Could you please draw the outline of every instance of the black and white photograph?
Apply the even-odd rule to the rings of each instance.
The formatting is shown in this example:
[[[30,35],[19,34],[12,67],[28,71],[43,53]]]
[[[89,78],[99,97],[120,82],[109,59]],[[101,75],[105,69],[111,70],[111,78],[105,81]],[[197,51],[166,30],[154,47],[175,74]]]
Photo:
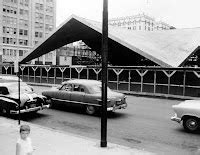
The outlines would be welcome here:
[[[0,155],[7,155],[200,155],[200,23],[198,11],[200,0],[57,0],[0,0]]]

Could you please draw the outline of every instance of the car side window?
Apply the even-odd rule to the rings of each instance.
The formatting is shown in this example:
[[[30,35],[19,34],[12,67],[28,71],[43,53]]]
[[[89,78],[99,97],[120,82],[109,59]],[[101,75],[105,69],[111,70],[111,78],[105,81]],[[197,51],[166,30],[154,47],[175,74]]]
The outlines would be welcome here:
[[[60,90],[67,91],[71,91],[72,89],[72,85],[70,84],[66,84],[62,86]]]
[[[9,93],[7,87],[0,87],[0,94],[4,95],[8,95]]]
[[[80,88],[79,85],[75,84],[73,88],[73,91],[77,91],[78,92]]]
[[[82,87],[80,87],[80,92],[85,92],[84,88]]]
[[[75,84],[73,88],[73,91],[80,92],[85,92],[83,87],[81,85]]]

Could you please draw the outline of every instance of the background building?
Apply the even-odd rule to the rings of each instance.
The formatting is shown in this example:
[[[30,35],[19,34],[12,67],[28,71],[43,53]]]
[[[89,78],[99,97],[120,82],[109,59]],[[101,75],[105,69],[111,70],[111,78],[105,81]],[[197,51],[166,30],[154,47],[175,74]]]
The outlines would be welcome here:
[[[131,30],[151,31],[158,30],[166,30],[171,29],[172,26],[164,22],[160,21],[157,22],[155,19],[143,13],[144,14],[139,14],[132,16],[121,17],[117,18],[109,19],[108,23],[111,25],[116,26],[117,26]]]
[[[101,61],[101,56],[94,51],[89,47],[82,41],[81,40],[70,44],[68,44],[58,49],[57,50],[57,57],[56,64],[59,65],[70,65],[68,66],[75,65],[99,65]]]
[[[54,30],[56,25],[56,0],[0,0],[0,37],[1,35],[0,44],[0,54],[2,62],[12,62],[15,60],[20,60],[24,56],[30,51]],[[32,63],[41,64],[56,64],[56,55],[55,50],[35,60],[32,60]]]

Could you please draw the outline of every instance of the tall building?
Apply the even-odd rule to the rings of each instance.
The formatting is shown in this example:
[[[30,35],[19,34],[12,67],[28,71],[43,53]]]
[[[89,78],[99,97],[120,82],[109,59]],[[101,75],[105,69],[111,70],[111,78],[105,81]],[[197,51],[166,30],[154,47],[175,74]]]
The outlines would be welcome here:
[[[31,51],[34,47],[48,36],[55,29],[56,23],[56,0],[0,0],[0,55],[2,59],[2,62],[12,62],[15,60],[19,60]],[[30,63],[49,64],[56,64],[56,55],[55,50],[49,53],[40,57],[40,58],[34,60]]]
[[[116,26],[117,26],[131,30],[151,31],[158,30],[166,30],[171,29],[171,26],[168,24],[164,22],[158,21],[158,22],[153,18],[143,13],[144,14],[139,14],[132,16],[121,17],[117,18],[109,19],[108,23],[111,25]]]

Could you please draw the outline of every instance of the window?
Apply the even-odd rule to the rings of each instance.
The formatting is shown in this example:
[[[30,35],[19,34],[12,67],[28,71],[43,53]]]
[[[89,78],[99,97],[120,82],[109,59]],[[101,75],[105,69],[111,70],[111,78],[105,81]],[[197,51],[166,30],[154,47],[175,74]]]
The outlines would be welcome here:
[[[23,35],[23,30],[21,28],[19,31],[19,35]]]
[[[23,50],[19,50],[19,56],[23,56]]]
[[[28,30],[24,30],[24,35],[27,36],[28,34]]]
[[[67,91],[71,91],[72,89],[72,85],[70,84],[66,84],[62,86],[60,90]]]
[[[3,55],[6,55],[6,49],[3,49]]]

